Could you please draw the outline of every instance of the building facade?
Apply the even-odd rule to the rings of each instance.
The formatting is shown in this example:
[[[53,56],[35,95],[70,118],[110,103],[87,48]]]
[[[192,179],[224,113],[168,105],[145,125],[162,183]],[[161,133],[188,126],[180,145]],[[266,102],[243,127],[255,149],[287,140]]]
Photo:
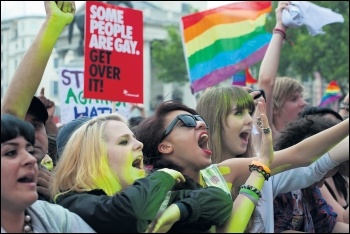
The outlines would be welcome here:
[[[190,90],[189,84],[180,87],[177,83],[168,84],[164,84],[156,79],[151,61],[151,42],[154,40],[163,40],[167,38],[167,32],[164,26],[180,24],[180,17],[194,11],[201,11],[207,9],[207,2],[177,1],[173,2],[165,1],[158,2],[154,1],[132,1],[133,9],[143,10],[144,24],[144,106],[147,115],[151,115],[158,101],[171,99],[175,94],[181,96],[184,103],[195,108],[195,99]],[[1,21],[1,99],[7,88],[10,80],[19,62],[38,32],[45,18],[44,16],[25,16]],[[79,42],[79,30],[75,24],[71,43],[68,42],[68,26],[64,31],[58,41],[48,63],[41,83],[37,92],[38,95],[41,88],[45,86],[45,95],[50,99],[54,101],[56,105],[56,115],[60,115],[59,85],[57,70],[58,67],[83,67],[83,58],[76,53],[76,48]],[[137,111],[132,115],[138,115]],[[81,8],[85,7],[84,4]]]
[[[15,71],[23,56],[33,41],[40,29],[45,19],[45,16],[25,16],[1,21],[1,100],[8,87],[10,81]],[[56,68],[59,66],[58,61],[58,57],[56,51],[54,50],[49,60],[41,83],[37,92],[38,93],[43,86],[45,89],[45,95],[56,103],[58,101],[57,116],[59,113],[59,95],[57,73]]]

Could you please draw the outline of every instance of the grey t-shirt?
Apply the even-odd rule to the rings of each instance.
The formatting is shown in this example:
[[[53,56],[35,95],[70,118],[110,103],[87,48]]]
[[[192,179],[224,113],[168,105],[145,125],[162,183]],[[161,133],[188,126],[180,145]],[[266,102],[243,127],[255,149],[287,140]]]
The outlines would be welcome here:
[[[27,210],[28,214],[31,218],[31,222],[34,233],[96,233],[81,217],[59,205],[53,204],[42,200],[38,200],[30,206]],[[6,233],[6,231],[1,226],[1,233]]]

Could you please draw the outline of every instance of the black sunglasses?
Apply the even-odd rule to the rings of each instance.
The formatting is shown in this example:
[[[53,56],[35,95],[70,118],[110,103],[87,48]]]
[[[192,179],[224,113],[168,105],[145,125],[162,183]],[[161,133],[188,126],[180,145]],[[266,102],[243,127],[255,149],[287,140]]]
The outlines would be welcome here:
[[[166,129],[161,140],[161,141],[165,139],[170,133],[173,129],[179,120],[183,122],[184,123],[186,127],[195,127],[197,126],[197,122],[195,121],[203,121],[206,125],[206,129],[208,129],[208,126],[206,122],[201,116],[197,115],[186,114],[182,114],[177,116],[176,117],[169,125]]]

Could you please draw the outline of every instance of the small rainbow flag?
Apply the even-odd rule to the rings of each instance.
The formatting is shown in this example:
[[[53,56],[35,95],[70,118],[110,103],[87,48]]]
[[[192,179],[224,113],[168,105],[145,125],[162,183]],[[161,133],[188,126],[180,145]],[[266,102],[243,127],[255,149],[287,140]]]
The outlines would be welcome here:
[[[342,97],[341,92],[341,90],[337,82],[335,81],[331,81],[328,85],[320,103],[319,106],[325,106],[341,98]]]
[[[250,72],[249,68],[246,69],[241,71],[240,71],[236,73],[232,76],[232,85],[241,86],[246,86],[248,84],[253,84],[257,83],[257,80],[254,79]]]
[[[266,15],[272,10],[271,1],[247,1],[243,2],[237,2],[209,10],[182,17],[182,37],[188,72],[193,93],[208,88],[231,77],[237,72],[245,69],[262,60],[271,38],[271,33],[267,33],[264,26],[266,19]]]

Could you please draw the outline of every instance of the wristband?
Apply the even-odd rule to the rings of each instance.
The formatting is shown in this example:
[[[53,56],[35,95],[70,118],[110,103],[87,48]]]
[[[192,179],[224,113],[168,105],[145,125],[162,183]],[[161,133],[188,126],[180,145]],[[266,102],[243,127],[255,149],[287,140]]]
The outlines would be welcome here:
[[[291,45],[295,45],[294,44],[290,39],[289,41],[289,37],[288,39],[286,33],[283,29],[275,28],[273,29],[273,33],[277,33],[281,35],[283,38],[284,39]]]
[[[259,190],[253,186],[245,184],[243,184],[242,186],[241,184],[240,191],[244,191],[247,192],[252,195],[258,200],[260,197],[261,199],[261,194],[260,190]]]
[[[257,200],[256,195],[252,195],[251,193],[253,193],[253,192],[246,189],[241,189],[239,192],[239,194],[243,194],[244,195],[252,201],[255,206],[258,204],[258,198]]]
[[[262,163],[261,163],[258,161],[252,161],[251,165],[261,166],[264,170],[266,173],[271,173],[271,169]]]

